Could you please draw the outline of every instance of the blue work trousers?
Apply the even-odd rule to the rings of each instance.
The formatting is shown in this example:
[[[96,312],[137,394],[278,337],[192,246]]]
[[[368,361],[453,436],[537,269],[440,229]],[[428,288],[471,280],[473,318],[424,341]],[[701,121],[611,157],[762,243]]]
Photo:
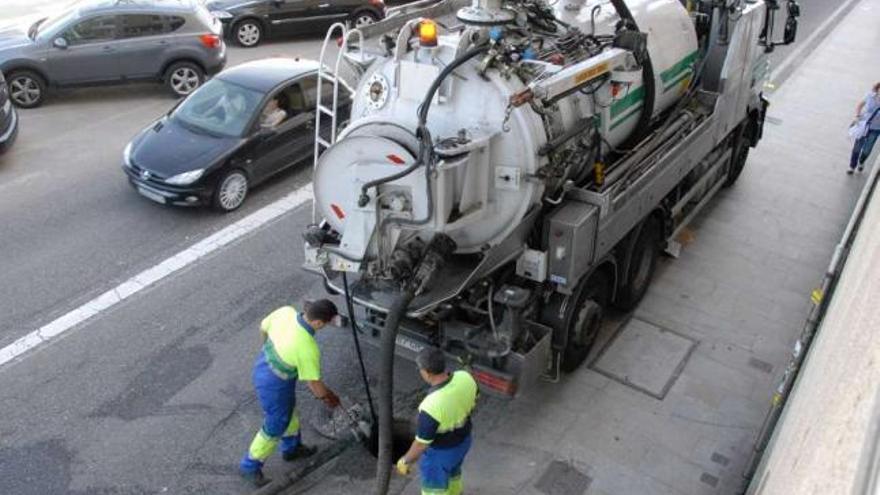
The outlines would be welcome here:
[[[866,135],[864,137],[857,139],[853,147],[851,156],[850,169],[854,170],[859,165],[863,165],[870,155],[872,151],[877,139],[880,134],[880,130],[868,130]]]
[[[261,469],[264,462],[274,452],[280,440],[283,453],[290,453],[296,450],[300,442],[299,419],[297,414],[295,393],[296,379],[283,379],[274,373],[265,359],[261,352],[254,365],[252,379],[263,413],[264,419],[263,424],[240,463],[240,470],[244,473],[252,473]]]

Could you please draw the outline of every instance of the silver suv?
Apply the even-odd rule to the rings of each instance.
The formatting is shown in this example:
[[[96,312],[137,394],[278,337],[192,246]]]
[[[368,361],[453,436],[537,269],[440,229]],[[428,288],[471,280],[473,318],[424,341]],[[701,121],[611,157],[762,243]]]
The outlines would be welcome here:
[[[11,99],[18,107],[29,108],[40,106],[49,88],[57,87],[108,84],[148,80],[163,82],[177,96],[186,96],[200,86],[206,77],[222,70],[226,62],[226,47],[222,37],[222,25],[205,8],[200,0],[85,0],[52,17],[39,20],[25,30],[0,31],[0,70],[6,74]]]

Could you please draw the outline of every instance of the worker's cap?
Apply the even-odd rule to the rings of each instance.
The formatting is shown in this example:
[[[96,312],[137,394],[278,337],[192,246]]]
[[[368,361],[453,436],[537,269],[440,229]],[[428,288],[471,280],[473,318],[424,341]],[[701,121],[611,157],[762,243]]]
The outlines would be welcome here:
[[[339,314],[336,305],[331,301],[327,299],[322,299],[305,303],[305,314],[307,319],[314,321],[322,321],[326,323],[332,322]]]

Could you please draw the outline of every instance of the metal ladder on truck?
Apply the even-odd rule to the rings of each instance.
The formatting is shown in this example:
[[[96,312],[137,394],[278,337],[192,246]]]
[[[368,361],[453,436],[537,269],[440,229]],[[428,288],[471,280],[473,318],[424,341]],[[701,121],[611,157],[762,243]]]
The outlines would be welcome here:
[[[335,23],[328,30],[321,48],[317,76],[316,98],[314,154],[313,159],[313,174],[317,167],[319,158],[322,152],[335,143],[338,127],[337,117],[340,77],[340,68],[343,58],[350,47],[349,43],[350,38],[356,40],[356,44],[351,48],[359,53],[363,59],[363,35],[359,29],[348,29],[344,23]],[[327,49],[332,39],[339,47],[332,73],[328,73],[325,58],[329,56]],[[332,105],[329,107],[325,105],[322,95],[324,82],[333,83]],[[322,117],[328,117],[331,121],[329,140],[324,139],[322,135]],[[316,208],[313,201],[312,216],[314,222],[318,222]],[[340,36],[334,39],[334,34],[340,31]]]

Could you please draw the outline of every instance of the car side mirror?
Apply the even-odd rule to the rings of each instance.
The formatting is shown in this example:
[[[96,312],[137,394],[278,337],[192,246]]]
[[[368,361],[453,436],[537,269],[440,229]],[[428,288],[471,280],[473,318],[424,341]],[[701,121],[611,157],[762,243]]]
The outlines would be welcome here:
[[[63,37],[59,37],[54,39],[53,44],[54,47],[60,49],[67,49],[69,45],[67,40]]]

